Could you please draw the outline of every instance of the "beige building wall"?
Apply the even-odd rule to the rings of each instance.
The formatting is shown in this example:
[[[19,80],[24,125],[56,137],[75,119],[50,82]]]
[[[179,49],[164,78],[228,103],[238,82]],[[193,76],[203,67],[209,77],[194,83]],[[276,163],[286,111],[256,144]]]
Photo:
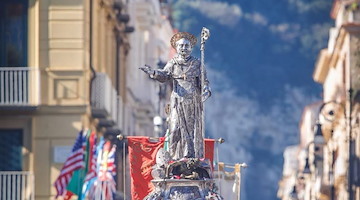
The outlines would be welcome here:
[[[37,9],[37,13],[39,20],[39,63],[41,82],[41,104],[32,118],[33,148],[34,160],[35,190],[35,199],[52,199],[56,193],[55,189],[52,184],[55,182],[63,163],[54,163],[55,147],[72,146],[76,137],[78,132],[83,128],[89,127],[90,116],[89,103],[89,83],[90,77],[88,47],[88,33],[86,21],[88,21],[88,12],[86,2],[82,0],[68,1],[38,1],[33,9]]]
[[[141,135],[154,136],[153,117],[157,115],[159,107],[158,84],[148,78],[138,67],[147,64],[156,67],[159,60],[165,61],[169,59],[170,45],[170,38],[173,32],[172,27],[159,1],[91,0],[29,0],[28,15],[28,65],[30,69],[29,78],[30,104],[24,107],[6,106],[0,110],[0,129],[23,129],[22,161],[23,171],[29,171],[34,173],[35,181],[35,200],[54,199],[56,192],[53,184],[60,172],[64,162],[59,162],[55,156],[60,147],[71,148],[79,131],[85,128],[96,130],[99,135],[104,134],[109,129],[99,126],[98,121],[94,115],[91,94],[98,91],[92,90],[92,80],[99,74],[105,75],[110,81],[109,87],[113,92],[112,97],[115,103],[111,108],[116,110],[116,114],[112,116],[108,113],[105,119],[115,121],[114,128],[122,131],[126,135]],[[130,15],[130,23],[119,19],[119,14]],[[119,183],[118,190],[124,189],[124,183]],[[144,16],[143,11],[150,14]],[[135,27],[135,32],[130,28]]]
[[[84,20],[85,16],[83,1],[42,1],[30,0],[28,11],[28,59],[28,67],[39,72],[38,74],[30,74],[30,79],[35,81],[29,83],[30,100],[35,109],[14,108],[14,110],[0,111],[0,129],[22,129],[24,137],[23,156],[23,171],[30,171],[34,173],[35,179],[35,199],[50,199],[55,193],[52,185],[56,178],[62,165],[54,162],[54,146],[72,146],[77,132],[83,127],[89,125],[89,109],[88,88],[89,72],[85,67],[89,65],[86,59]]]

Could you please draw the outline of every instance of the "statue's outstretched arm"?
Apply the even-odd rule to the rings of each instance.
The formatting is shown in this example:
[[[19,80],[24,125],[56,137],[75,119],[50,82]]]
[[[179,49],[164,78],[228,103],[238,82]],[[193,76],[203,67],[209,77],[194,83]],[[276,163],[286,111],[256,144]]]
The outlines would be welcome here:
[[[163,69],[152,69],[150,66],[146,65],[143,67],[138,68],[140,69],[146,73],[149,74],[150,78],[154,79],[160,82],[164,82],[168,81],[172,79],[172,70],[173,64],[170,60],[165,66]]]
[[[150,75],[153,75],[155,72],[155,70],[151,68],[151,67],[145,64],[145,66],[141,67],[139,67],[139,69]]]

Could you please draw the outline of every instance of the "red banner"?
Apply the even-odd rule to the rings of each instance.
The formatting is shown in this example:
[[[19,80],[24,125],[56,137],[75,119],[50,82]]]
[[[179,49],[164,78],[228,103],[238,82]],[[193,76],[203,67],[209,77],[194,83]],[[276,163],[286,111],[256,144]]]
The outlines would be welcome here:
[[[151,180],[153,179],[151,175],[152,167],[156,164],[155,160],[156,154],[159,149],[163,147],[164,138],[159,138],[158,142],[149,141],[149,137],[128,136],[127,139],[128,139],[129,157],[130,163],[131,185],[131,194],[133,200],[141,200],[148,194],[152,191],[153,187]]]
[[[161,147],[162,149],[164,142],[164,138],[159,138],[159,140],[155,142],[149,141],[149,137],[139,136],[128,136],[127,139],[128,139],[129,157],[130,163],[131,185],[131,194],[133,200],[141,200],[152,191],[153,187],[154,187],[151,181],[153,178],[151,175],[152,167],[156,164],[155,157],[156,159],[156,154]],[[211,161],[211,165],[213,164],[214,148],[214,139],[205,139],[205,157]]]

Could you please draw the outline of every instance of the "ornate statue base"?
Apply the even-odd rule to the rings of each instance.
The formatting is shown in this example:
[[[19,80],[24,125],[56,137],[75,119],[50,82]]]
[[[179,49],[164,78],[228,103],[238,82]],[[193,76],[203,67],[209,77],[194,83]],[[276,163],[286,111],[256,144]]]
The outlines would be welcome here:
[[[153,191],[149,195],[144,198],[144,200],[167,200],[171,199],[178,200],[187,200],[191,199],[198,200],[219,200],[223,199],[220,195],[215,192],[217,188],[215,184],[215,180],[211,178],[211,169],[208,160],[203,160],[194,158],[186,159],[185,158],[178,161],[170,161],[170,162],[160,166],[158,164],[154,166],[153,171],[153,175],[154,179],[152,181],[155,187]]]
[[[162,180],[151,180],[155,187],[154,191],[148,195],[145,199],[150,200],[169,200],[167,199],[176,200],[187,200],[191,199],[198,200],[209,200],[207,199],[215,200],[222,199],[219,194],[213,191],[214,181],[213,179],[205,180],[200,180],[178,179],[166,179]]]

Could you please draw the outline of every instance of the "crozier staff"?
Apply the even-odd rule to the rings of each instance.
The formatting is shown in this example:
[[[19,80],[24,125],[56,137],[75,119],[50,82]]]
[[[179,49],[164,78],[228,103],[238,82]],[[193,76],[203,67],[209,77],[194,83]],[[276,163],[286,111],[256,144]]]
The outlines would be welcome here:
[[[197,41],[195,36],[186,32],[178,32],[171,39],[171,45],[177,51],[177,55],[169,61],[167,63],[163,69],[153,69],[147,66],[139,68],[151,76],[151,78],[161,82],[172,81],[173,86],[173,90],[171,95],[170,104],[169,128],[170,132],[169,139],[169,152],[173,159],[190,158],[204,158],[204,139],[202,133],[203,124],[202,119],[203,102],[207,100],[211,95],[208,78],[207,80],[205,69],[202,73],[200,60],[191,55],[193,48]]]

